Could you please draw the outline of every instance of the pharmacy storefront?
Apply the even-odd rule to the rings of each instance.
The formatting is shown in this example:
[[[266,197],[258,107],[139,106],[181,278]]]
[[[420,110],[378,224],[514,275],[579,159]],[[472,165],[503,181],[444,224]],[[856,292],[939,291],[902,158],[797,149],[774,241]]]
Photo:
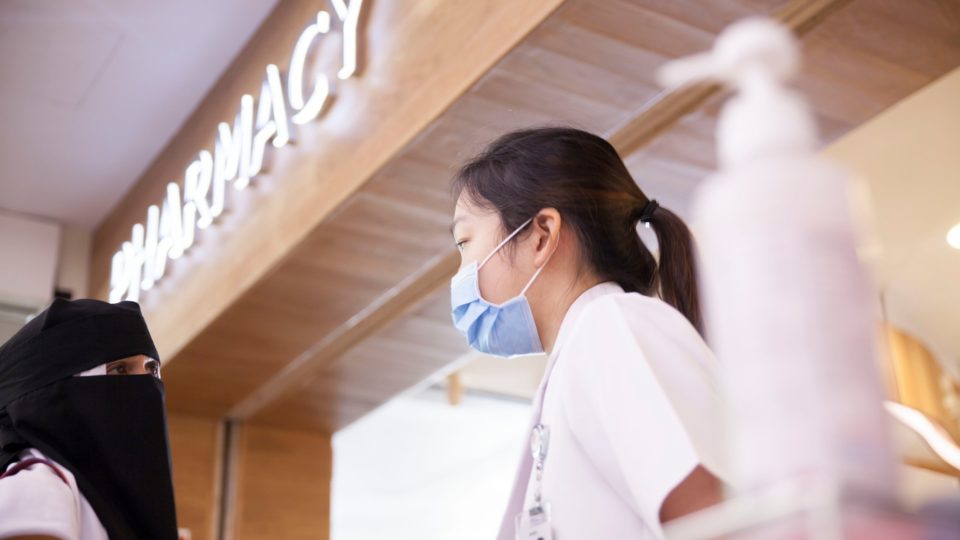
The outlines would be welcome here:
[[[608,137],[645,190],[686,218],[691,219],[694,194],[715,166],[714,128],[726,93],[708,82],[665,93],[654,75],[663,62],[709,49],[723,28],[744,16],[765,14],[799,34],[808,66],[796,83],[809,98],[824,147],[856,166],[857,149],[830,146],[864,130],[888,108],[942,77],[960,62],[960,54],[944,33],[927,31],[938,24],[932,0],[906,22],[888,17],[891,7],[869,2],[611,2],[595,0],[280,1],[180,129],[94,233],[89,295],[110,301],[135,300],[141,304],[162,357],[180,521],[194,538],[321,538],[330,528],[331,436],[411,388],[437,384],[495,392],[544,367],[542,359],[470,371],[488,360],[472,353],[450,323],[448,283],[461,261],[448,232],[453,209],[448,186],[453,169],[508,129],[567,123]],[[948,51],[940,59],[896,49],[898,39]],[[848,25],[865,18],[882,21],[873,33],[847,33]],[[914,378],[914,389],[941,397],[956,391]],[[934,453],[920,465],[960,475]],[[948,423],[949,409],[922,411]],[[892,397],[917,408],[901,387]],[[898,343],[928,341],[898,332]],[[529,390],[513,388],[513,396],[530,399]]]

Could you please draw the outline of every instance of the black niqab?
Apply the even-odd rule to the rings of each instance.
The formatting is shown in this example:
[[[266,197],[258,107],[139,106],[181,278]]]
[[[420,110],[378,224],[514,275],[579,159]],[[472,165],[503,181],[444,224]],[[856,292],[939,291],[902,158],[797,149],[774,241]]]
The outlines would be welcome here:
[[[0,471],[7,467],[25,448],[35,448],[72,472],[82,493],[89,502],[112,540],[175,540],[177,532],[162,382],[149,375],[73,377],[78,373],[111,361],[141,354],[160,360],[137,304],[130,302],[111,304],[94,300],[57,300],[0,347]]]

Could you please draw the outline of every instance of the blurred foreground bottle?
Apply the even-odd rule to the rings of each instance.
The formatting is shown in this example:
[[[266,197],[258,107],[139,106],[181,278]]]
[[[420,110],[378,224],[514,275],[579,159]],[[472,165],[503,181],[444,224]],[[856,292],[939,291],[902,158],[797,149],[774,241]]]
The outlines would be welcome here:
[[[736,92],[723,107],[717,130],[718,172],[705,181],[695,205],[694,223],[700,250],[707,336],[721,363],[729,412],[729,456],[737,473],[735,495],[792,485],[797,494],[820,490],[838,494],[857,493],[883,499],[894,497],[897,470],[892,452],[881,379],[876,360],[876,295],[869,275],[857,256],[858,230],[851,207],[852,181],[848,172],[817,154],[817,133],[813,117],[803,98],[784,85],[798,72],[800,57],[797,43],[787,29],[769,20],[751,19],[737,23],[722,33],[711,52],[669,62],[660,73],[661,82],[670,88],[710,79],[725,84]]]

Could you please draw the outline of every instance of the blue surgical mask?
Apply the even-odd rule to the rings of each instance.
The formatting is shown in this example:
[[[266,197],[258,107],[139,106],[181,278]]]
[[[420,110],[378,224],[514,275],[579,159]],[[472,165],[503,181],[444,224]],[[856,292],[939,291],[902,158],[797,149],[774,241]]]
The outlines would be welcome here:
[[[508,236],[480,263],[474,262],[461,269],[451,280],[452,317],[454,325],[466,338],[469,345],[480,352],[507,358],[542,353],[543,349],[529,303],[525,294],[547,263],[538,268],[519,295],[499,305],[491,303],[481,297],[478,278],[479,269],[508,242],[533,220],[530,218]]]

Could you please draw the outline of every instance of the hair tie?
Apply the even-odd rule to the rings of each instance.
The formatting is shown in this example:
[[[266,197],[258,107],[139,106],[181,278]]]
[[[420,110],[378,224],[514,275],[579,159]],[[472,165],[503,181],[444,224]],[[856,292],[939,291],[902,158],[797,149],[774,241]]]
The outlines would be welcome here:
[[[648,202],[647,202],[641,210],[640,213],[639,221],[649,227],[653,219],[654,214],[659,207],[659,203],[654,199],[652,199]]]

